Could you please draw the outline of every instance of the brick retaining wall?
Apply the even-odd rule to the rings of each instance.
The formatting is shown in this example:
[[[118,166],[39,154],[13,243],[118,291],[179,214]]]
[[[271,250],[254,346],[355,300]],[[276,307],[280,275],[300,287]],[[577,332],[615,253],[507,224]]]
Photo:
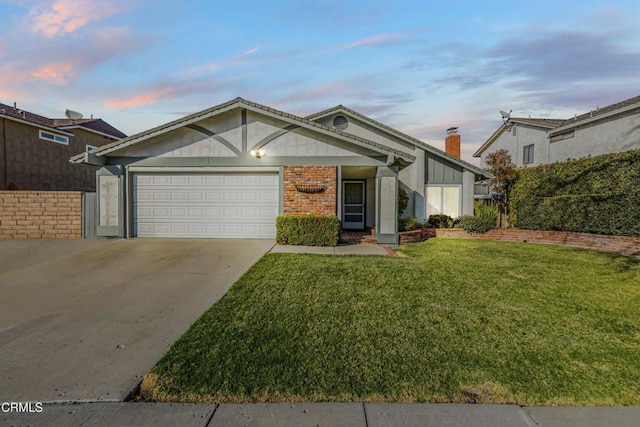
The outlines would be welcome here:
[[[471,234],[461,229],[425,229],[439,238],[465,238],[500,241],[521,242],[562,245],[632,256],[640,256],[640,237],[616,236],[569,232],[511,229],[495,229],[483,234]]]
[[[28,238],[56,238],[73,239],[82,238],[82,192],[32,191],[0,191],[0,238],[5,239]]]

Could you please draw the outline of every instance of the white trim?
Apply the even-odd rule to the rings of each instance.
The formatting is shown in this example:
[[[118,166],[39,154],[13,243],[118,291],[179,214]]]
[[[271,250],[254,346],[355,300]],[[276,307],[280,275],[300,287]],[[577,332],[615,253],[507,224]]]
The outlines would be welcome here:
[[[134,173],[145,173],[149,172],[152,173],[165,172],[169,173],[176,172],[218,172],[222,173],[227,172],[236,172],[240,173],[249,172],[279,172],[280,168],[278,167],[214,167],[210,166],[204,167],[162,167],[152,166],[148,167],[142,166],[128,166],[127,171]]]
[[[40,129],[39,132],[39,138],[46,141],[52,142],[63,145],[69,145],[69,137],[64,135],[57,134],[56,132],[45,130]],[[45,133],[53,136],[53,138],[49,138],[42,135]],[[56,139],[56,137],[61,138],[62,138],[66,141],[60,141]]]
[[[451,218],[456,218],[459,216],[463,215],[463,185],[459,184],[425,184],[425,195],[424,199],[425,209],[425,217],[428,219],[430,215],[428,211],[428,188],[436,188],[453,187],[459,189],[458,206],[458,214]]]

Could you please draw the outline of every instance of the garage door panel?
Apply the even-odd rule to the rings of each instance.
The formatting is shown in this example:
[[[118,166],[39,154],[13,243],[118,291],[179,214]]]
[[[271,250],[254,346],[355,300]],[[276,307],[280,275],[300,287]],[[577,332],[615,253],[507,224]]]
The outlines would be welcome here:
[[[277,174],[204,174],[156,175],[134,174],[133,186],[134,234],[141,237],[203,237],[274,238],[276,233],[275,219],[279,211],[279,180]]]

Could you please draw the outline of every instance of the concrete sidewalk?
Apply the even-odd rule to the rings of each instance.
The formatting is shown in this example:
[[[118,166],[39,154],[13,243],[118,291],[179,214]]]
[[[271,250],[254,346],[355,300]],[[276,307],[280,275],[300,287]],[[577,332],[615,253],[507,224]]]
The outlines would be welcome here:
[[[369,244],[360,244],[356,245],[341,245],[334,247],[306,246],[288,245],[275,245],[270,251],[270,253],[298,253],[317,254],[340,255],[375,255],[384,256],[393,255],[393,251],[387,248],[389,246]]]
[[[83,403],[45,405],[40,413],[0,413],[0,426],[134,426],[249,426],[361,426],[365,427],[392,426],[473,426],[501,427],[568,426],[593,427],[607,425],[622,427],[637,426],[640,418],[640,407],[541,407],[525,408],[515,405],[429,404],[361,403],[290,403],[268,404],[181,404],[159,403]]]

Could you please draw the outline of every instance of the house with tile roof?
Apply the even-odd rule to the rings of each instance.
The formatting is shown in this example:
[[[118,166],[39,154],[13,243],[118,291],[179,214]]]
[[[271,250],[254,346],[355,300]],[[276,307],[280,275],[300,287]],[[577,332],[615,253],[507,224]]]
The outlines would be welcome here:
[[[69,163],[69,157],[79,152],[94,149],[126,137],[126,135],[100,118],[76,119],[53,119],[30,112],[18,107],[0,103],[0,190],[13,189],[18,190],[95,191],[95,167],[78,168]]]
[[[306,117],[302,117],[240,98],[229,101],[90,151],[71,157],[72,163],[98,166],[98,235],[127,237],[272,238],[276,235],[276,217],[280,215],[318,214],[338,216],[345,231],[375,228],[378,242],[395,244],[398,240],[398,188],[404,188],[410,196],[410,205],[402,215],[426,219],[429,215],[443,213],[455,217],[473,212],[474,181],[490,176],[483,170],[460,159],[460,135],[452,134],[447,137],[449,152],[439,150],[412,137],[341,105]]]
[[[640,95],[632,98],[567,119],[518,118],[506,118],[504,122],[473,155],[481,159],[481,166],[485,168],[487,155],[500,149],[505,149],[509,151],[516,166],[523,167],[547,164],[590,156],[640,149]]]

